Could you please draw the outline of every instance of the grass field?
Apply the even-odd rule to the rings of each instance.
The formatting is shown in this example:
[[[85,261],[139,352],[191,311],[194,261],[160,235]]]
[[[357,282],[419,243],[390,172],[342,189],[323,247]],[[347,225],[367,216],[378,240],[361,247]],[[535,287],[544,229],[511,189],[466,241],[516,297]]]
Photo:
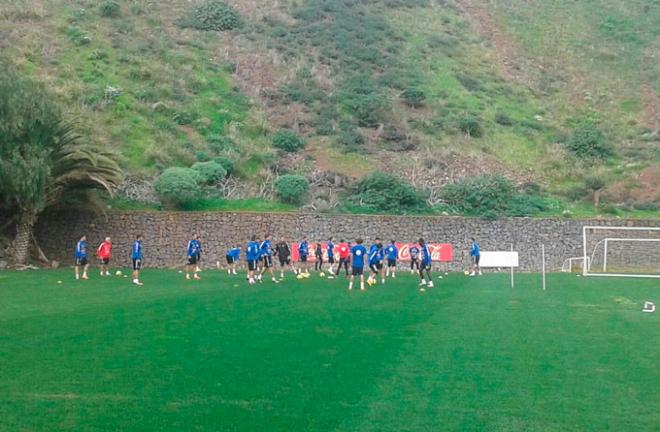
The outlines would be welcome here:
[[[124,278],[99,279],[94,271],[91,281],[75,282],[70,271],[0,272],[0,431],[108,430],[155,431],[391,431],[486,430],[491,431],[656,430],[660,424],[660,367],[660,318],[640,311],[644,300],[660,301],[658,280],[587,279],[565,274],[550,274],[548,292],[541,291],[539,275],[518,275],[516,289],[509,288],[507,274],[494,274],[475,279],[451,274],[426,293],[417,292],[415,280],[407,275],[363,292],[347,292],[345,280],[291,279],[279,285],[247,286],[242,280],[206,270],[200,283],[184,281],[175,271],[144,271],[144,287],[134,287]]]

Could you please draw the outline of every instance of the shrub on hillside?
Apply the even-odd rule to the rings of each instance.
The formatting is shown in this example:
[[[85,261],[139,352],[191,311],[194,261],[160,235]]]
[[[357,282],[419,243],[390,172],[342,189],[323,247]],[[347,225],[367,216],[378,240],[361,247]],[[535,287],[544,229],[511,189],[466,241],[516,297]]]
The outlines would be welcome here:
[[[99,7],[99,12],[101,16],[108,18],[114,18],[120,16],[121,12],[120,6],[118,2],[113,0],[103,0]]]
[[[357,95],[348,103],[353,114],[358,121],[359,125],[365,127],[376,127],[381,123],[386,112],[389,108],[389,103],[386,97],[377,93],[369,93],[371,94]]]
[[[605,158],[611,155],[612,151],[606,141],[606,137],[595,124],[589,122],[577,126],[572,135],[565,144],[566,148],[579,158],[586,161],[591,161]]]
[[[229,137],[220,135],[214,135],[208,138],[208,145],[210,149],[217,153],[219,153],[226,150],[230,150],[235,148],[235,144],[233,140]]]
[[[465,134],[477,138],[483,136],[483,130],[479,118],[471,114],[464,114],[458,118],[457,123],[459,130]]]
[[[349,205],[361,207],[371,210],[389,212],[413,212],[421,210],[426,207],[425,201],[421,194],[411,185],[403,179],[399,177],[379,171],[377,171],[364,177],[351,188],[350,193],[346,200]]]
[[[305,196],[309,189],[309,182],[305,177],[298,175],[282,175],[276,180],[275,185],[276,193],[279,199],[286,203],[295,204],[301,204],[304,200]]]
[[[279,129],[275,134],[273,138],[273,146],[281,150],[292,153],[297,151],[305,146],[305,141],[294,132],[288,129]]]
[[[232,30],[240,25],[240,16],[234,8],[223,1],[212,0],[208,0],[196,6],[178,21],[180,26],[205,31],[221,31]]]
[[[154,182],[154,189],[165,206],[178,208],[184,205],[192,203],[200,197],[199,174],[194,170],[189,168],[175,167],[166,169]]]
[[[503,112],[498,112],[495,114],[494,121],[498,124],[499,124],[503,126],[510,126],[514,124],[514,120],[505,113]]]
[[[441,191],[441,197],[445,203],[462,213],[470,215],[482,215],[488,212],[493,212],[497,214],[503,214],[509,207],[510,200],[516,193],[513,183],[507,179],[503,177],[495,175],[488,175],[476,177],[466,178],[444,186]]]
[[[440,195],[445,204],[455,211],[464,214],[484,217],[490,219],[500,216],[513,216],[520,217],[532,215],[547,209],[548,205],[545,199],[540,196],[541,190],[539,186],[534,184],[524,184],[519,191],[509,179],[496,175],[487,175],[463,179],[447,185],[442,188]]]
[[[342,128],[340,132],[337,137],[337,143],[346,147],[350,150],[357,150],[365,144],[365,140],[362,134],[354,127],[345,127],[347,128]]]
[[[403,91],[401,95],[405,103],[409,106],[416,108],[423,106],[426,99],[425,93],[420,89],[416,87],[408,87]]]
[[[199,174],[199,178],[202,183],[208,184],[212,184],[223,178],[227,176],[227,172],[222,165],[215,161],[208,161],[204,162],[198,162],[193,164],[191,168]]]
[[[229,158],[225,156],[219,156],[213,159],[213,160],[219,164],[225,169],[226,173],[226,175],[231,175],[234,171],[235,165],[234,167],[234,162]]]
[[[207,162],[211,160],[211,157],[206,152],[202,151],[197,151],[195,154],[195,159],[199,162]]]

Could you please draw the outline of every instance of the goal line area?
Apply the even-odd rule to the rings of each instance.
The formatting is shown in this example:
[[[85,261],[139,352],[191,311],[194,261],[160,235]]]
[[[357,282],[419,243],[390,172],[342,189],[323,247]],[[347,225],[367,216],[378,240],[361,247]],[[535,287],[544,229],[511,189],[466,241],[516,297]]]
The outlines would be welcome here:
[[[604,276],[625,277],[660,278],[660,227],[625,227],[603,226],[583,226],[583,258],[583,276]]]

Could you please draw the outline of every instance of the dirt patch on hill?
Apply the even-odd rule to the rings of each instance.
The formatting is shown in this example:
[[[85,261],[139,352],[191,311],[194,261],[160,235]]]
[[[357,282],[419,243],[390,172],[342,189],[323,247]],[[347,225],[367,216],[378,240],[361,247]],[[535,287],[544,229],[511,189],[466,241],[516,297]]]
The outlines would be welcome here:
[[[471,25],[478,35],[491,43],[497,53],[496,64],[501,75],[508,79],[513,79],[531,86],[536,82],[531,75],[527,72],[531,66],[538,68],[538,65],[533,65],[530,61],[522,55],[523,48],[504,32],[491,13],[484,7],[471,0],[457,0],[457,4],[458,8]]]
[[[640,88],[640,97],[643,108],[643,113],[640,119],[643,121],[644,125],[652,129],[656,130],[660,129],[660,96],[655,91],[655,90],[648,85],[642,85]]]
[[[608,187],[603,193],[603,197],[612,202],[654,203],[660,203],[660,166],[656,165],[642,170],[639,174],[632,179],[617,182]]]

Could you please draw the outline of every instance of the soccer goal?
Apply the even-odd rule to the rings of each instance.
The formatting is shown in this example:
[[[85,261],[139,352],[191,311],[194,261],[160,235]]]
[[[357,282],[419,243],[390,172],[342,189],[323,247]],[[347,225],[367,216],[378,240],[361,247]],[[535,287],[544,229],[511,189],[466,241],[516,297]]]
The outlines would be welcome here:
[[[660,278],[660,227],[623,227],[601,226],[583,226],[583,276],[649,277],[654,278]]]

